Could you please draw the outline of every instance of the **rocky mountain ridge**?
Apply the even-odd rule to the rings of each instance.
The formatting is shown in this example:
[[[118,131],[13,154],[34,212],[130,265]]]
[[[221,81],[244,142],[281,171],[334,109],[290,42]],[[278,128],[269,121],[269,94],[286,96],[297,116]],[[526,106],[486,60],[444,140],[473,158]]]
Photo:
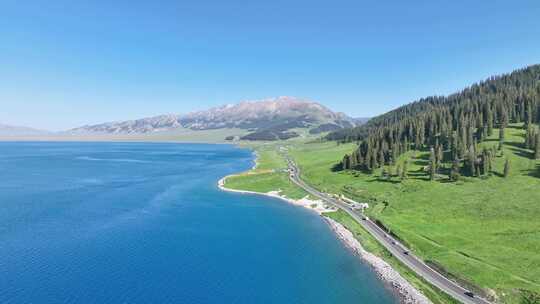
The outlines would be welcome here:
[[[342,113],[336,113],[318,103],[293,97],[282,96],[281,97],[252,101],[246,101],[235,104],[230,104],[212,108],[207,110],[194,112],[183,115],[175,114],[169,114],[127,121],[111,122],[94,125],[89,125],[69,130],[70,134],[143,134],[181,129],[202,130],[233,128],[249,130],[251,133],[244,137],[249,140],[255,140],[262,139],[266,140],[283,139],[298,136],[290,129],[307,128],[313,134],[351,127],[357,124],[355,120]]]

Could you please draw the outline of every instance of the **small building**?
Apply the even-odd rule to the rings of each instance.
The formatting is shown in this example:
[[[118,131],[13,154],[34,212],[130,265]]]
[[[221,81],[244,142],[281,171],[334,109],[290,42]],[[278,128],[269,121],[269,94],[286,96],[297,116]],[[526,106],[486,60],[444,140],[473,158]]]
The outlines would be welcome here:
[[[348,198],[341,194],[340,199],[343,201],[347,203],[351,206],[352,209],[358,210],[362,210],[362,211],[370,207],[368,203],[360,203]]]

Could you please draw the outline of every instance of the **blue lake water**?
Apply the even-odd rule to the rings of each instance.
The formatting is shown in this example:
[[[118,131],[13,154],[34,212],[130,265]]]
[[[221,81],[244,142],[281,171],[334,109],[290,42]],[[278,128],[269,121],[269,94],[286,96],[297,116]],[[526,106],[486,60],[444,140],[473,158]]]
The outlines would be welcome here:
[[[272,198],[223,192],[216,187],[216,182],[222,176],[247,169],[253,164],[250,151],[223,145],[131,143],[0,143],[0,303],[329,303],[397,303],[396,299],[368,267],[360,262],[333,234],[325,222],[314,213]]]

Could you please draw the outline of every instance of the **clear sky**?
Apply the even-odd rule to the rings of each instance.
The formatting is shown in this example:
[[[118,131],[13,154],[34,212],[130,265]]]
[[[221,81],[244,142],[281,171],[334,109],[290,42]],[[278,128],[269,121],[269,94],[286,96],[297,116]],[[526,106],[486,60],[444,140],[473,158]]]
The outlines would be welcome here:
[[[0,0],[0,122],[56,130],[113,120],[130,119],[165,113],[180,113],[243,100],[285,95],[307,98],[323,103],[332,109],[360,117],[376,115],[423,96],[451,93],[486,77],[540,62],[540,0],[474,1],[342,1],[288,0],[150,1]]]

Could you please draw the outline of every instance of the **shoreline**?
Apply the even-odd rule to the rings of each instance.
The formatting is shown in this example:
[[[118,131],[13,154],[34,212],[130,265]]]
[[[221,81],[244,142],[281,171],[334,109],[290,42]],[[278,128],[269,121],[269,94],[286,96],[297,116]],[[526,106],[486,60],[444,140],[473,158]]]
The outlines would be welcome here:
[[[411,304],[428,304],[432,303],[428,298],[419,291],[410,283],[397,272],[394,268],[381,258],[365,250],[358,240],[354,237],[353,233],[341,224],[328,217],[323,216],[324,220],[328,223],[332,230],[345,245],[349,249],[362,260],[361,261],[368,264],[374,271],[377,275],[379,279],[389,286],[397,295],[400,299],[400,303]]]
[[[383,259],[365,250],[358,240],[353,236],[352,232],[339,223],[324,215],[325,212],[331,212],[336,210],[334,209],[326,208],[324,202],[311,200],[306,197],[298,200],[291,199],[281,195],[279,190],[266,193],[244,190],[231,189],[225,186],[225,182],[227,178],[235,174],[222,177],[217,183],[219,190],[236,193],[261,195],[280,199],[286,202],[294,205],[303,207],[316,213],[323,218],[340,241],[360,259],[362,263],[367,263],[373,270],[381,281],[388,286],[391,290],[399,299],[399,303],[410,304],[431,304],[432,302],[403,277]],[[252,169],[256,168],[258,163],[255,158],[255,164]]]
[[[228,188],[224,186],[226,178],[235,175],[230,175],[220,179],[218,182],[218,188],[223,191],[244,194],[249,194],[260,195],[280,199],[286,202],[296,206],[300,206],[315,212],[322,217],[324,212],[328,212],[335,211],[334,209],[326,208],[326,204],[322,201],[318,200],[312,200],[305,197],[297,200],[289,198],[280,194],[280,191],[271,191],[266,193],[244,190],[240,190]]]

